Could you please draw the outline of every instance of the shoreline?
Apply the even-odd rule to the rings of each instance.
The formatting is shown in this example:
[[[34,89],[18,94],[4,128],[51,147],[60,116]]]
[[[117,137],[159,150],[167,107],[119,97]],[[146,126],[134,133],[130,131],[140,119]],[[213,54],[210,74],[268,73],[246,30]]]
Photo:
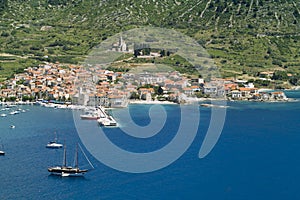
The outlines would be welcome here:
[[[251,100],[231,99],[227,99],[207,98],[200,98],[198,99],[189,99],[186,101],[182,103],[177,103],[169,101],[156,101],[136,100],[131,100],[127,103],[130,104],[143,104],[148,105],[146,104],[167,105],[173,105],[188,104],[198,102],[200,103],[209,102],[223,101],[230,102],[247,102],[268,103],[284,103],[295,102],[299,102],[300,100],[292,98],[290,98],[283,100]],[[38,104],[43,107],[58,108],[79,109],[89,108],[93,108],[95,107],[78,105],[69,104],[69,105],[65,104],[45,103],[41,103],[43,104]],[[0,106],[8,106],[27,105],[37,105],[37,103],[35,102],[0,102]],[[123,108],[121,107],[107,107],[106,109]]]
[[[179,105],[178,103],[167,101],[154,101],[138,100],[131,100],[130,99],[129,104],[166,104],[175,105]]]
[[[171,105],[189,104],[198,102],[199,103],[211,102],[213,104],[214,101],[239,102],[247,102],[268,103],[282,103],[299,102],[300,100],[300,99],[294,98],[277,99],[264,100],[246,99],[242,99],[220,98],[187,98],[180,103],[179,103],[168,101],[162,101],[154,100],[156,101],[136,100],[130,100],[129,99],[128,104],[144,104]],[[92,106],[85,106],[69,104],[65,103],[66,104],[45,103],[38,102],[20,101],[17,101],[13,102],[0,102],[0,106],[6,106],[11,107],[9,106],[24,105],[38,105],[46,107],[52,107],[56,109],[60,109],[64,108],[69,109],[83,109],[91,107]],[[119,107],[109,107],[105,109],[112,109],[117,108]],[[300,91],[298,90],[288,90],[291,91]]]

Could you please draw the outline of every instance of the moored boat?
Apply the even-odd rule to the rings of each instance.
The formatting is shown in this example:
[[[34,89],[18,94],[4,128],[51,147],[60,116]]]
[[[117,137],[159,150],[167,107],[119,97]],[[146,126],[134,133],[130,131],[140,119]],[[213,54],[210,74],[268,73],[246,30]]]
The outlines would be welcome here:
[[[80,115],[81,119],[92,120],[96,120],[100,118],[101,116],[101,114],[98,109],[94,110],[87,110],[84,114]]]
[[[117,122],[110,116],[107,117],[98,119],[97,122],[98,122],[100,126],[117,126]]]
[[[99,110],[101,114],[101,116],[97,121],[100,126],[117,126],[117,122],[116,121],[112,116],[107,113],[103,107],[99,106]]]

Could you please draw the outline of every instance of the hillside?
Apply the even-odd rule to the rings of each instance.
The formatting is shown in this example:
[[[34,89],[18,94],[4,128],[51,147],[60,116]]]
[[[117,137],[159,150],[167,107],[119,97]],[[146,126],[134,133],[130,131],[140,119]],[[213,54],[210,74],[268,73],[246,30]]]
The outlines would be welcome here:
[[[2,78],[23,67],[36,64],[43,60],[54,62],[57,61],[71,63],[80,62],[89,51],[103,40],[116,33],[136,27],[147,25],[174,29],[194,38],[207,50],[214,59],[224,77],[233,76],[239,77],[244,76],[251,77],[262,71],[275,70],[283,70],[287,73],[292,73],[297,79],[299,75],[300,57],[300,2],[291,0],[234,0],[230,1],[218,0],[205,1],[201,0],[142,0],[138,1],[126,0],[26,0],[0,0],[2,2],[0,8],[1,17],[0,24],[0,66]]]

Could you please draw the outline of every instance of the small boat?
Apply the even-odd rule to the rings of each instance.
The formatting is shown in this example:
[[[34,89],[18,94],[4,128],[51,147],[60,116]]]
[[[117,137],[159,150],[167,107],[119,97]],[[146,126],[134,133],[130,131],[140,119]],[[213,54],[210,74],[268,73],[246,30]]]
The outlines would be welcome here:
[[[101,114],[100,118],[97,121],[100,126],[117,126],[117,123],[115,119],[110,115],[106,112],[104,108],[100,106],[99,109],[99,110]]]
[[[5,154],[6,153],[2,150],[1,149],[3,149],[3,145],[0,145],[0,152],[0,156],[4,156]]]
[[[64,146],[62,145],[63,144],[57,143],[54,141],[50,141],[46,146],[46,148],[53,148],[54,149],[61,148]]]
[[[13,111],[9,113],[11,115],[15,115],[21,113],[18,111]]]
[[[100,118],[101,116],[100,112],[98,110],[94,110],[92,111],[86,111],[84,114],[80,115],[81,119],[90,120],[96,120]]]
[[[64,177],[75,176],[83,176],[87,171],[88,173],[88,169],[80,169],[78,166],[78,143],[76,147],[75,158],[75,167],[69,166],[67,166],[66,149],[66,145],[64,145],[63,163],[62,166],[59,166],[49,167],[48,170],[52,175],[56,175]]]
[[[2,117],[6,117],[8,115],[4,113],[3,112],[0,116]]]
[[[10,128],[13,129],[15,128],[15,125],[10,125]]]
[[[98,122],[100,126],[117,126],[117,122],[112,118],[114,117],[108,116],[107,117],[98,119],[97,122]]]
[[[53,141],[48,142],[48,145],[47,143],[46,148],[54,148],[52,149],[62,148],[63,146],[63,144],[57,143],[57,141],[56,132],[54,133],[55,135],[55,137]]]

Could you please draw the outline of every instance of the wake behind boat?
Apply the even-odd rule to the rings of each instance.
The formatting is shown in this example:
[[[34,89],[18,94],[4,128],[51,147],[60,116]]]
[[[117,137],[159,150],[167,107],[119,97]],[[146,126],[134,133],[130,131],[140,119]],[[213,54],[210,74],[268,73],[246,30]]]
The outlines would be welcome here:
[[[80,169],[78,166],[78,143],[76,147],[75,158],[75,165],[74,167],[70,166],[67,166],[66,149],[66,145],[64,145],[64,149],[63,162],[62,166],[59,166],[49,167],[48,170],[51,174],[60,176],[65,177],[73,176],[74,177],[79,176],[83,176],[87,171],[88,173],[88,169]],[[87,159],[91,166],[93,167],[91,163],[90,163],[88,159]],[[85,153],[84,155],[86,156]]]

